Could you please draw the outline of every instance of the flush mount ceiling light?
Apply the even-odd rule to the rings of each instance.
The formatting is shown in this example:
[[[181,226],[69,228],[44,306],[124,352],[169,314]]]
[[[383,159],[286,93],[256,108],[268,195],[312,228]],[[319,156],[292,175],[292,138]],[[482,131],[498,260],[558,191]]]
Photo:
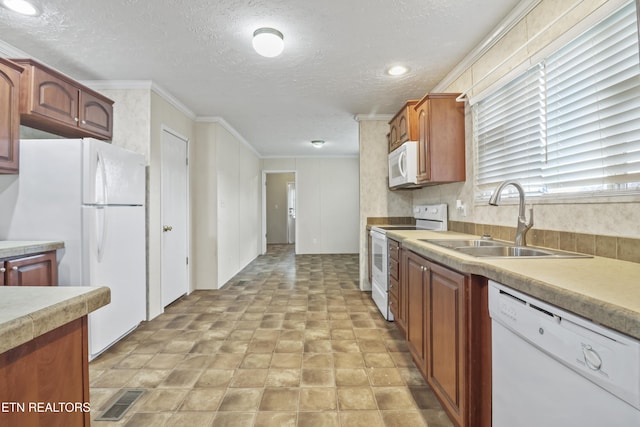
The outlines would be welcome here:
[[[253,34],[253,39],[252,44],[257,53],[265,57],[275,57],[281,54],[284,48],[283,34],[276,29],[264,27],[256,30]]]
[[[315,148],[320,148],[324,145],[325,141],[323,140],[312,140],[311,143]]]
[[[387,69],[387,74],[388,74],[392,76],[400,76],[405,74],[409,71],[408,67],[401,65],[396,65]]]
[[[2,5],[6,8],[18,13],[29,16],[35,16],[39,14],[39,11],[37,7],[31,3],[25,0],[2,0]]]

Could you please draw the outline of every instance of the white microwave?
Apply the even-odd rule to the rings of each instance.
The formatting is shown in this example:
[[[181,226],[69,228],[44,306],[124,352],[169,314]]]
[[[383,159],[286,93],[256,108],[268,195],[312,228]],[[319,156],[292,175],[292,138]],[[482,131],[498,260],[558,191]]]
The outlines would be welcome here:
[[[389,183],[389,188],[396,188],[416,186],[418,184],[417,177],[417,141],[407,141],[388,155]]]

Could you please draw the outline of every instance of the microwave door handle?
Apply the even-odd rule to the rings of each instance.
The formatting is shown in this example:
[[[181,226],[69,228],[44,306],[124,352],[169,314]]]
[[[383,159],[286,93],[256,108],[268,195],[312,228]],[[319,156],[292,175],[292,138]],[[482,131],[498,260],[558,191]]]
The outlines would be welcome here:
[[[398,166],[400,173],[403,177],[406,177],[406,171],[404,167],[403,166],[403,161],[406,156],[407,156],[406,151],[402,151],[404,152],[401,152],[398,158]]]

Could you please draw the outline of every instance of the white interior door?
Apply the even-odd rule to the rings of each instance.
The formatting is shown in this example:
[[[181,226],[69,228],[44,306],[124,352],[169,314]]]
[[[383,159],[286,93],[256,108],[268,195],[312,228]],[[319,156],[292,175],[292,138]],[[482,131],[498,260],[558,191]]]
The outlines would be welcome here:
[[[162,257],[161,273],[162,303],[164,307],[188,292],[188,175],[187,152],[187,141],[163,128],[161,145],[162,169],[161,173],[162,199]]]

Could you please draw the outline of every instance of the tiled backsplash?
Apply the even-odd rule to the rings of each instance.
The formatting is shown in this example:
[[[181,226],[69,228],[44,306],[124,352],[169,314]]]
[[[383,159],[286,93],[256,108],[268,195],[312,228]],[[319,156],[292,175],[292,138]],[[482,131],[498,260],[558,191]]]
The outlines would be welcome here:
[[[531,245],[576,252],[640,263],[640,239],[558,231],[552,230],[540,230],[533,228],[527,234],[527,244]],[[454,221],[449,221],[449,230],[464,233],[477,235],[488,234],[497,239],[513,241],[515,237],[516,228],[512,227]]]

